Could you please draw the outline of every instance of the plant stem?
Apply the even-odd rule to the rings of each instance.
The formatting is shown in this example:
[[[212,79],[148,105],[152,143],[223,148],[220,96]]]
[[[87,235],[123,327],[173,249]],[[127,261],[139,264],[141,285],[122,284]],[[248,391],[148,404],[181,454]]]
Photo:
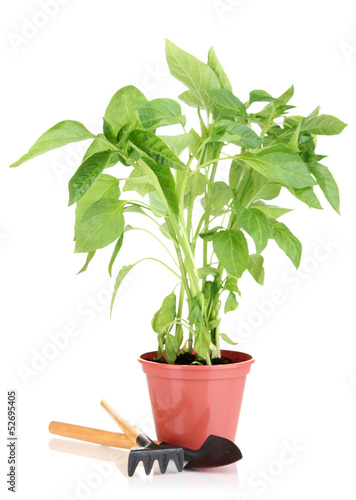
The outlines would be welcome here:
[[[191,187],[189,198],[189,204],[187,218],[187,233],[189,238],[192,237],[191,245],[193,244],[194,234],[191,235],[192,229],[192,225],[193,211],[194,203],[196,196],[196,192],[198,184],[199,172],[196,172],[193,183]],[[205,150],[205,145],[208,141],[204,141],[202,146],[199,149],[200,153],[199,155],[198,166],[199,166],[204,154]],[[192,246],[193,255],[194,253],[195,246]]]
[[[192,240],[192,252],[195,253],[195,251],[196,243],[199,237],[200,231],[205,219],[205,214],[203,214],[197,226],[194,236]]]
[[[157,262],[163,265],[169,270],[176,276],[181,280],[183,278],[178,274],[169,266],[163,262],[156,258],[151,257],[147,257],[145,258],[144,258],[137,262],[141,262],[145,260],[152,260]]]
[[[213,164],[212,171],[210,177],[208,181],[205,197],[205,216],[204,231],[208,231],[210,219],[211,203],[211,186],[213,185],[216,172],[218,163],[216,160]],[[203,267],[207,267],[207,257],[208,241],[204,239],[203,244]],[[206,282],[206,278],[204,278],[202,286],[204,286]]]
[[[184,302],[184,298],[185,292],[184,288],[183,283],[181,283],[180,290],[178,306],[177,314],[177,318],[181,318],[182,317],[182,313]],[[181,339],[183,334],[182,330],[182,326],[181,324],[177,322],[176,324],[176,328],[175,335],[179,342],[179,346],[181,343]]]
[[[182,284],[187,294],[188,301],[190,304],[192,297],[191,292],[187,278],[187,272],[182,255],[180,244],[177,240],[177,235],[174,226],[173,228],[172,220],[166,217],[166,222],[173,241],[175,246],[176,251],[181,272],[181,276]]]
[[[146,229],[137,227],[134,227],[131,229],[143,231],[149,234],[157,240],[165,249],[172,259],[175,265],[176,265],[180,270],[179,265],[172,254],[168,248],[163,242],[160,238],[158,238],[155,234],[150,231]]]
[[[156,225],[160,226],[159,222],[155,220],[152,216],[148,215],[146,212],[142,212],[142,215],[144,215],[153,221]],[[143,204],[142,206],[140,203],[129,202],[131,203],[131,205],[146,208]]]
[[[143,202],[138,202],[135,200],[125,200],[126,203],[130,203],[130,204],[139,206],[147,209],[151,211],[152,211],[152,208],[147,204]]]
[[[187,163],[187,169],[184,173],[180,184],[179,199],[179,224],[177,227],[174,221],[175,231],[178,241],[184,253],[186,266],[189,277],[192,290],[193,296],[197,295],[199,291],[199,285],[197,275],[197,270],[195,264],[194,256],[192,252],[189,239],[187,234],[187,230],[184,217],[184,212],[185,206],[184,199],[185,191],[190,170],[190,166],[194,158],[192,156]]]
[[[96,140],[106,145],[107,146],[109,146],[108,149],[119,151],[120,151],[118,147],[113,144],[104,137],[95,136],[94,140]],[[120,154],[122,154],[121,151]],[[125,156],[123,155],[122,155],[123,157]]]
[[[215,344],[217,352],[217,357],[219,358],[221,357],[220,342],[220,323],[215,329]]]
[[[223,160],[227,160],[240,158],[240,155],[236,155],[232,156],[227,155],[227,156],[215,158],[208,161],[198,166],[193,170],[191,171],[191,175],[195,174],[194,173],[202,168],[203,168],[207,167],[213,163],[216,163]],[[223,144],[220,145],[223,146]]]

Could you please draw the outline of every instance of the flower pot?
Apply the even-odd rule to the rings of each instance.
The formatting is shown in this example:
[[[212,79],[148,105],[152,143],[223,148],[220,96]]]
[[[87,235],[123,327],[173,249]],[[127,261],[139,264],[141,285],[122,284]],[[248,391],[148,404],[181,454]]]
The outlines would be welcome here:
[[[224,437],[234,441],[240,412],[246,377],[254,360],[252,356],[241,352],[222,350],[220,354],[239,362],[230,364],[209,366],[189,365],[172,365],[153,362],[152,359],[157,356],[157,351],[145,353],[138,359],[147,378],[149,392],[157,436],[158,440],[165,441],[192,448],[199,448],[208,436],[212,434]]]

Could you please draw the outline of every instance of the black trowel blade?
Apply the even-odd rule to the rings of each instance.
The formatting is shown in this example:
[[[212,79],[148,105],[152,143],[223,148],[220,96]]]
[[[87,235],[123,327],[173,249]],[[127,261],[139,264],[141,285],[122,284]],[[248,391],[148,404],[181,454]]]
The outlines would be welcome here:
[[[199,449],[193,450],[183,447],[184,453],[184,459],[189,461],[184,468],[186,470],[192,470],[202,468],[218,467],[228,465],[236,462],[242,458],[242,454],[239,448],[233,442],[228,439],[214,435],[210,435]]]

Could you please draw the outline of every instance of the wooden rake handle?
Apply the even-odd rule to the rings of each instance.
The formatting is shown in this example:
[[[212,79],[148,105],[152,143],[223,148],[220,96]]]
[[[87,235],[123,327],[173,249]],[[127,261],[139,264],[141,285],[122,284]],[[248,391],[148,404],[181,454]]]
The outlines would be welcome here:
[[[125,434],[132,442],[132,443],[136,445],[137,438],[141,435],[144,434],[142,430],[140,430],[137,426],[133,425],[125,419],[104,400],[102,400],[100,404],[118,425]]]
[[[133,447],[132,440],[123,434],[111,432],[80,426],[54,421],[49,424],[49,432],[53,434],[86,442],[125,449],[129,449]],[[161,444],[157,440],[155,444]]]

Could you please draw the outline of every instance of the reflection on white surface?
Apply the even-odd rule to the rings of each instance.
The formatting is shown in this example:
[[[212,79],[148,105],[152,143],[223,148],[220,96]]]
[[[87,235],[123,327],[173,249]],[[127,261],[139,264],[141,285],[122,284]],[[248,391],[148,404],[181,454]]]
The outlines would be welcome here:
[[[233,498],[238,493],[239,487],[237,463],[222,467],[207,469],[202,469],[195,471],[185,471],[178,473],[173,463],[170,463],[165,474],[161,474],[157,463],[155,463],[150,475],[146,477],[142,464],[140,463],[133,477],[129,478],[127,474],[127,465],[129,450],[125,450],[98,445],[63,439],[54,438],[49,441],[49,448],[54,451],[75,455],[102,461],[108,461],[113,463],[124,477],[128,479],[128,490],[131,492],[142,492],[154,494],[161,491],[167,493],[167,491],[171,492],[188,491],[204,492],[205,499],[207,491],[213,496],[211,497],[224,494],[224,498]]]
[[[149,491],[156,494],[158,492],[182,492],[180,491],[200,493],[204,491],[204,498],[210,498],[206,496],[208,494],[216,498],[228,498],[238,492],[239,488],[238,470],[236,463],[227,466],[208,469],[202,469],[195,471],[184,471],[181,473],[160,475],[159,469],[154,468],[153,473],[150,475],[151,481],[149,485],[144,481],[137,480],[133,482],[129,481],[129,491]]]
[[[127,463],[129,450],[115,448],[71,440],[54,438],[49,441],[49,448],[54,451],[71,454],[72,455],[81,456],[101,461],[105,461],[112,462],[126,478],[127,476]]]

